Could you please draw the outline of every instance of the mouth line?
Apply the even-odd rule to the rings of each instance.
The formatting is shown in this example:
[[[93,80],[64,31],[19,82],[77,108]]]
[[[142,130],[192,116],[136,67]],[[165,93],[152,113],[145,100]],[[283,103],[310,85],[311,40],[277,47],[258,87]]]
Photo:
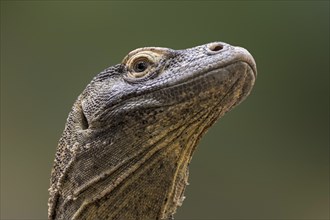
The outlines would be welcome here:
[[[249,68],[253,73],[253,77],[256,78],[256,69],[253,65],[248,62],[244,60],[235,60],[235,61],[224,64],[226,65],[217,66],[209,70],[200,72],[195,74],[191,74],[191,76],[184,79],[184,81],[182,81],[182,80],[175,84],[169,86],[165,86],[160,88],[154,89],[156,90],[147,91],[147,93],[150,92],[155,92],[160,90],[174,87],[182,85],[188,83],[192,82],[201,78],[206,77],[209,75],[213,74],[218,71],[222,69],[238,63],[243,63],[247,64]],[[144,93],[140,95],[144,95],[146,93]]]
[[[218,66],[206,71],[204,71],[200,73],[196,76],[194,78],[194,76],[188,79],[187,79],[186,83],[190,82],[190,81],[198,78],[208,76],[206,75],[212,74],[212,73],[235,64],[239,63],[243,63],[247,64],[252,71],[253,72],[253,76],[256,77],[256,71],[255,67],[248,62],[244,60],[235,60],[237,61],[230,62],[224,65]],[[184,84],[182,83],[178,83],[180,84],[175,84],[177,85]]]
[[[154,89],[144,91],[136,96],[132,97],[133,96],[125,97],[127,98],[123,97],[120,99],[120,102],[114,103],[111,105],[110,110],[113,109],[117,108],[124,105],[127,101],[136,99],[147,94],[154,93],[165,89],[169,89],[175,87],[190,83],[194,81],[202,78],[212,74],[222,69],[238,63],[245,63],[248,65],[249,69],[253,71],[253,76],[256,77],[256,71],[254,67],[248,62],[244,60],[237,60],[232,62],[231,62],[224,65],[218,66],[215,67],[210,70],[200,72],[196,74],[192,74],[192,76],[188,78],[185,78],[183,82],[182,80],[177,83],[171,85],[159,87]],[[97,121],[100,116],[101,118],[102,114],[97,114],[101,112],[106,108],[110,106],[105,106],[105,107],[96,112],[93,117],[95,119],[92,121]]]
[[[250,64],[250,62],[244,61],[239,61],[237,62],[242,62],[247,64],[252,71],[253,73],[254,78],[258,77],[257,76],[257,71],[255,65],[253,66],[254,65]]]

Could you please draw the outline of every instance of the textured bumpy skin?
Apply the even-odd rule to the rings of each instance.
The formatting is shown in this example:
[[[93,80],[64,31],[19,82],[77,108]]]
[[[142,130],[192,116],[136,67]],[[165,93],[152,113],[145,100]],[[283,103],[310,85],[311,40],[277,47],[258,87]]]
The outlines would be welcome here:
[[[247,50],[220,42],[212,43],[184,50],[177,50],[155,47],[140,48],[129,53],[120,64],[107,68],[96,76],[77,99],[68,117],[64,131],[59,143],[52,172],[49,203],[49,219],[161,219],[172,218],[178,206],[182,205],[184,190],[187,184],[189,163],[198,141],[211,125],[218,119],[244,99],[250,92],[254,84],[256,75],[256,64]]]

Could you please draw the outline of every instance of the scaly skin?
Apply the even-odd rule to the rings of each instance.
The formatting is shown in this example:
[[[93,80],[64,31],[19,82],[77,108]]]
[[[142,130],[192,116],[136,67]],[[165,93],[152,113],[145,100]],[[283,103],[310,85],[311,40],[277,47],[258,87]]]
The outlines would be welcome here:
[[[108,68],[96,76],[77,99],[68,117],[64,131],[59,143],[51,178],[49,206],[49,219],[162,219],[171,218],[181,204],[188,177],[188,166],[198,142],[207,129],[227,112],[242,101],[250,92],[254,84],[256,75],[256,66],[252,57],[245,49],[220,42],[216,42],[184,50],[176,50],[156,47],[140,48],[129,53],[124,59],[122,63]]]

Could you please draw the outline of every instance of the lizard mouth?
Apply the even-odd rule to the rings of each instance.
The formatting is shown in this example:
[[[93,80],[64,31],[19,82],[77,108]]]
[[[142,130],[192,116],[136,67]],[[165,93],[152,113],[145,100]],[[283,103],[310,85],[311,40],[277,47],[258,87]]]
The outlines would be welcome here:
[[[195,93],[197,89],[207,92],[208,89],[216,90],[221,90],[215,93],[221,94],[223,85],[230,85],[240,77],[240,82],[244,88],[249,86],[251,90],[257,76],[257,70],[255,61],[251,54],[245,49],[241,47],[232,46],[221,42],[214,42],[204,47],[204,54],[208,56],[212,60],[208,63],[205,63],[203,68],[195,70],[195,66],[192,66],[190,73],[183,77],[175,83],[167,85],[158,89],[168,89],[173,87],[186,85],[189,84],[200,84],[204,83],[204,88],[196,86]],[[204,56],[200,61],[202,64],[203,62]],[[195,62],[199,62],[196,58]],[[184,87],[189,88],[189,85]]]

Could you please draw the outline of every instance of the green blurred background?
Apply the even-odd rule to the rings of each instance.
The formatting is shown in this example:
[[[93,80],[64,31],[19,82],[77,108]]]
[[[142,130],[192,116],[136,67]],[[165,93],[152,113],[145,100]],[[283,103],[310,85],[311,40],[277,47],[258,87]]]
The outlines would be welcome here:
[[[247,100],[219,121],[203,138],[195,154],[190,167],[189,185],[185,194],[187,198],[175,216],[176,219],[329,219],[329,1],[160,1],[110,1],[1,1],[1,219],[45,219],[47,215],[47,204],[50,173],[58,140],[64,127],[67,115],[75,99],[95,74],[109,66],[118,63],[130,50],[145,46],[158,46],[182,49],[214,41],[222,41],[247,48],[254,55],[258,68],[258,77],[255,88]]]

